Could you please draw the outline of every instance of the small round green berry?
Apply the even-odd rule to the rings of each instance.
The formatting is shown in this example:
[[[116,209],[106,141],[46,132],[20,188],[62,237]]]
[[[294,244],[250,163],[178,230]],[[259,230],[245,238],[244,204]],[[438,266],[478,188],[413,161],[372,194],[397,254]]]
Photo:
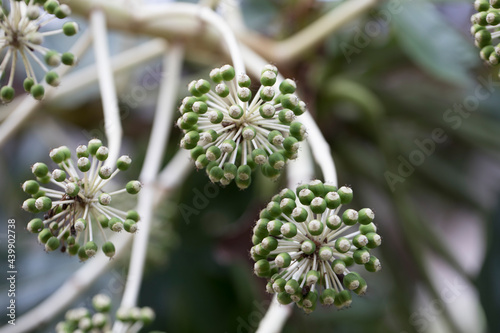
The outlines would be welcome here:
[[[54,87],[55,87],[59,86],[60,82],[60,80],[59,76],[56,72],[52,71],[48,71],[45,76],[45,80],[47,83],[48,84]]]
[[[105,161],[108,157],[109,153],[109,149],[107,147],[103,146],[102,146],[98,148],[95,155],[98,160],[101,161]]]
[[[126,186],[126,191],[130,194],[138,194],[142,187],[142,185],[139,181],[133,180],[135,181],[129,181]]]
[[[35,218],[30,221],[27,226],[27,230],[32,233],[39,233],[43,230],[44,226],[43,221],[39,218]]]
[[[352,209],[348,209],[343,213],[342,218],[342,220],[344,224],[350,226],[355,225],[358,221],[358,212]]]
[[[110,258],[114,256],[115,254],[115,247],[113,243],[109,241],[106,241],[102,246],[102,250],[105,255]]]
[[[45,88],[40,84],[34,84],[30,89],[30,93],[33,97],[34,99],[39,100],[43,99],[45,92]]]
[[[302,242],[301,245],[300,249],[307,255],[313,254],[316,250],[316,244],[311,240],[307,239]]]
[[[0,89],[0,96],[3,102],[8,102],[12,101],[15,95],[15,91],[13,87],[7,86],[5,86]]]
[[[358,222],[363,225],[366,225],[370,223],[374,220],[375,216],[374,212],[369,208],[362,208],[358,213]]]
[[[47,165],[43,163],[39,162],[36,162],[32,167],[32,173],[37,177],[43,177],[47,175],[49,171]]]
[[[347,204],[351,202],[353,197],[353,192],[351,188],[344,186],[340,188],[339,189],[337,192],[339,194],[341,201],[342,204]]]
[[[66,178],[66,172],[60,169],[54,169],[52,172],[52,177],[55,181],[59,182],[63,182]]]
[[[369,261],[364,265],[366,270],[370,272],[376,272],[380,271],[382,267],[380,262],[379,259],[374,256],[371,256]]]
[[[264,276],[268,275],[270,272],[270,265],[268,261],[264,259],[260,259],[262,260],[258,260],[254,265],[254,271],[256,275],[261,277]]]
[[[78,33],[79,28],[76,22],[67,22],[65,24],[64,22],[62,29],[63,29],[63,33],[67,36],[72,36]]]
[[[335,242],[335,248],[338,252],[343,253],[345,253],[349,251],[351,247],[351,243],[350,242],[347,238],[343,237],[339,237]]]
[[[58,238],[53,236],[49,238],[45,244],[45,250],[49,252],[52,251],[56,250],[60,246],[60,242]]]
[[[61,60],[64,65],[70,66],[74,66],[76,62],[77,59],[76,58],[72,53],[68,52],[64,53],[63,53],[61,57]]]
[[[33,180],[28,180],[24,182],[22,186],[23,191],[28,194],[36,194],[39,190],[40,188],[39,183]]]
[[[68,183],[67,185],[66,183],[65,190],[66,192],[69,196],[74,197],[78,195],[80,191],[80,188],[77,183]]]
[[[26,92],[30,92],[31,89],[34,85],[34,80],[32,78],[28,77],[24,80],[23,85],[23,87]]]
[[[130,210],[127,212],[126,219],[130,219],[136,222],[138,222],[140,219],[139,213],[137,211],[133,210]]]
[[[86,255],[90,258],[94,256],[98,250],[98,248],[97,244],[93,241],[89,241],[84,245]]]
[[[324,229],[324,225],[321,221],[314,219],[308,223],[307,228],[310,234],[314,236],[318,236],[318,235],[322,234],[322,233]]]
[[[235,78],[235,71],[233,67],[229,65],[225,65],[220,68],[220,73],[224,81],[229,81]]]
[[[275,262],[276,266],[282,268],[286,268],[290,266],[292,260],[290,254],[286,252],[284,252],[277,255],[274,262]]]
[[[97,151],[102,145],[102,144],[101,140],[97,139],[91,139],[88,144],[88,151],[91,155],[95,156]]]
[[[53,50],[50,50],[45,54],[44,59],[47,65],[54,67],[59,66],[61,62],[61,57],[58,52]]]
[[[45,212],[51,209],[52,207],[52,201],[49,197],[45,196],[44,196],[37,198],[35,202],[35,206],[39,211],[44,212]]]
[[[137,225],[136,221],[135,221],[131,219],[127,219],[123,222],[123,226],[126,231],[130,233],[135,233],[137,230]]]
[[[109,220],[108,225],[109,229],[115,232],[119,232],[123,230],[124,228],[123,221],[120,219],[116,217],[113,217]]]

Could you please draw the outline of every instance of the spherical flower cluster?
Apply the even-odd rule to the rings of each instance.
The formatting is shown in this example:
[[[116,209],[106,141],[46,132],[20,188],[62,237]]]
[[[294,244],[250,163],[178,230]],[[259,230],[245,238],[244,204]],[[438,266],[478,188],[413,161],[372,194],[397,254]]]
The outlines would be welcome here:
[[[109,297],[103,294],[98,294],[92,298],[92,306],[95,311],[92,315],[91,311],[84,307],[72,309],[66,312],[65,321],[59,322],[56,326],[55,333],[81,333],[85,332],[102,333],[110,333],[112,329],[112,322],[110,317],[111,301]],[[119,309],[116,318],[126,324],[124,332],[129,333],[134,333],[139,332],[144,325],[148,325],[154,321],[155,317],[154,311],[148,307],[139,308],[135,307],[126,311]]]
[[[284,80],[276,90],[277,68],[271,65],[264,66],[260,79],[260,86],[252,99],[251,80],[246,74],[236,76],[234,68],[228,64],[210,71],[210,78],[215,84],[214,88],[207,80],[200,79],[189,84],[189,91],[193,95],[184,99],[180,108],[181,116],[178,120],[178,126],[186,133],[181,141],[181,147],[189,149],[198,169],[205,169],[212,182],[218,182],[223,185],[228,185],[234,180],[239,188],[244,189],[250,185],[252,170],[260,166],[263,174],[272,179],[277,178],[288,160],[296,158],[299,144],[306,136],[306,131],[303,125],[294,119],[306,111],[306,106],[294,93],[296,89],[296,83],[289,79]]]
[[[5,102],[9,102],[14,98],[15,92],[13,86],[16,64],[19,58],[22,62],[26,73],[26,78],[23,83],[24,89],[36,99],[42,99],[45,93],[43,85],[37,80],[33,63],[45,72],[45,81],[52,86],[58,86],[60,81],[56,72],[52,71],[47,67],[57,67],[62,63],[69,66],[74,65],[76,60],[72,53],[61,53],[42,46],[44,37],[61,34],[72,36],[78,32],[78,25],[73,22],[65,22],[60,29],[41,31],[47,24],[57,19],[64,19],[72,12],[67,5],[61,4],[56,0],[8,0],[9,8],[1,7],[0,18],[0,42],[3,58],[0,62],[0,73],[2,77],[10,67],[7,84],[0,89],[0,97]]]
[[[338,188],[317,180],[301,185],[295,191],[285,189],[275,196],[262,212],[253,230],[251,256],[255,260],[254,271],[257,276],[269,278],[266,291],[277,294],[278,301],[283,304],[294,302],[307,313],[314,311],[318,301],[324,305],[335,305],[338,309],[351,305],[351,291],[359,295],[366,292],[367,284],[360,274],[350,269],[353,264],[363,265],[368,272],[377,272],[382,268],[378,259],[370,254],[370,250],[381,244],[381,238],[376,232],[376,226],[372,223],[374,216],[372,209],[364,208],[358,211],[348,209],[339,214],[341,208],[352,200],[353,192],[347,187]],[[357,227],[357,232],[351,229]]]
[[[474,3],[475,9],[479,12],[472,15],[471,20],[473,25],[471,28],[471,33],[474,37],[476,46],[481,49],[480,54],[481,58],[494,66],[499,64],[500,60],[500,45],[494,45],[500,41],[496,40],[500,37],[500,0],[476,0]]]
[[[133,233],[137,230],[138,214],[134,209],[127,212],[110,206],[113,196],[123,193],[136,194],[140,191],[142,184],[138,181],[129,181],[125,188],[108,193],[103,188],[121,171],[127,170],[131,163],[130,157],[123,155],[117,161],[115,170],[104,163],[108,156],[108,150],[99,139],[91,139],[87,146],[83,145],[77,147],[76,151],[77,159],[76,164],[71,158],[71,151],[65,145],[50,151],[50,157],[59,166],[51,172],[46,164],[38,162],[32,166],[32,171],[38,180],[29,180],[23,183],[22,187],[24,191],[33,196],[23,202],[22,209],[34,213],[44,212],[43,218],[34,218],[28,223],[27,228],[30,232],[38,234],[39,241],[44,244],[46,251],[53,251],[60,248],[62,252],[67,252],[71,255],[77,255],[83,261],[94,256],[100,247],[106,256],[113,257],[115,253],[115,248],[112,242],[108,241],[104,230],[109,229],[117,233],[124,229],[128,232]],[[55,185],[58,189],[48,188],[46,184]],[[97,238],[96,231],[100,234]],[[98,246],[101,241],[102,245]]]

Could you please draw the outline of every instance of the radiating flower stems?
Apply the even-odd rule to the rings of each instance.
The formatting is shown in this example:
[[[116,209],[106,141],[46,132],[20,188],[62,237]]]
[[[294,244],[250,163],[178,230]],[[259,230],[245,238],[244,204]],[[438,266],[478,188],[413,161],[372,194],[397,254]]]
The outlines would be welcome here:
[[[111,66],[108,44],[108,33],[106,23],[106,17],[103,11],[96,9],[90,14],[90,27],[92,31],[94,46],[95,59],[99,77],[99,85],[104,115],[105,129],[108,145],[110,152],[109,160],[106,165],[114,164],[120,151],[122,136],[122,129],[118,105],[116,89]]]
[[[45,250],[49,252],[60,249],[72,256],[77,256],[82,262],[92,257],[100,250],[104,251],[105,255],[111,258],[115,255],[116,250],[114,244],[108,240],[107,231],[120,232],[124,229],[130,233],[135,233],[140,218],[136,211],[131,210],[127,212],[113,207],[111,198],[125,193],[136,194],[141,190],[141,184],[137,181],[130,181],[123,189],[105,192],[106,185],[121,171],[126,171],[132,163],[131,157],[125,155],[120,157],[114,167],[106,167],[105,163],[110,151],[97,139],[91,139],[87,145],[79,145],[76,150],[76,159],[72,159],[72,154],[68,147],[64,146],[52,149],[49,155],[57,167],[52,172],[44,162],[37,162],[32,167],[32,171],[37,180],[26,180],[22,186],[23,191],[32,196],[24,201],[22,208],[27,211],[34,213],[44,213],[43,217],[34,217],[27,225],[27,230],[38,235],[38,240],[45,245]]]
[[[44,81],[51,86],[58,86],[60,82],[59,75],[51,69],[62,65],[73,66],[77,60],[71,52],[60,53],[59,51],[47,48],[43,43],[45,37],[59,35],[73,36],[78,33],[78,25],[74,22],[68,22],[62,23],[60,28],[52,30],[47,30],[47,25],[51,22],[58,19],[64,19],[72,13],[69,6],[53,0],[29,0],[23,1],[7,0],[9,7],[5,9],[0,1],[0,47],[3,52],[3,57],[0,63],[0,76],[7,76],[7,83],[0,88],[0,99],[5,103],[12,101],[15,96],[14,81],[18,59],[22,64],[26,75],[23,84],[24,90],[37,100],[44,99],[45,88],[36,74],[39,68],[44,72]]]
[[[25,96],[22,100],[12,112],[0,125],[0,147],[4,144],[7,139],[17,130],[22,123],[28,119],[40,104],[40,102],[34,99],[29,96]],[[69,51],[79,59],[84,54],[90,45],[92,38],[90,31],[86,30],[79,38]],[[67,66],[63,66],[55,69],[55,71],[61,78],[72,68]],[[44,83],[45,91],[45,99],[48,99],[56,90],[55,88]]]
[[[182,44],[173,44],[169,49],[163,60],[163,75],[160,87],[158,102],[145,159],[140,178],[144,185],[143,191],[139,197],[138,210],[142,217],[141,231],[134,240],[127,281],[120,307],[127,308],[135,307],[143,276],[143,273],[155,201],[155,194],[157,189],[155,184],[171,130],[174,114],[177,90],[181,74],[184,51]],[[114,333],[124,332],[124,325],[117,321],[113,329]]]
[[[263,67],[260,77],[260,86],[254,96],[250,88],[252,84],[250,77],[245,74],[235,75],[234,67],[227,65],[214,69],[209,73],[213,84],[206,80],[194,80],[187,86],[192,95],[183,99],[179,110],[181,114],[177,124],[185,133],[180,146],[190,150],[192,159],[198,169],[205,169],[212,182],[227,185],[234,181],[241,190],[250,187],[253,169],[260,169],[265,176],[271,179],[277,179],[288,161],[298,157],[299,143],[307,137],[306,128],[295,118],[307,111],[306,104],[295,95],[296,85],[293,80],[287,79],[276,85],[278,69],[274,66],[269,64]]]
[[[272,301],[266,313],[259,324],[256,333],[277,333],[281,331],[292,312],[293,308],[293,304],[285,305],[279,303],[277,299],[277,295],[272,297]],[[287,175],[287,182],[289,187],[294,187],[301,182],[311,180],[314,176],[314,165],[310,150],[306,143],[301,143],[301,153],[296,160],[288,166]]]
[[[115,244],[116,250],[115,260],[110,261],[102,252],[98,252],[92,260],[86,263],[72,275],[61,286],[42,302],[28,312],[16,319],[16,326],[6,325],[0,327],[0,333],[21,333],[31,331],[44,323],[48,322],[58,314],[68,308],[69,305],[86,290],[103,274],[113,266],[124,255],[130,247],[130,242],[132,238],[130,234],[118,235],[112,236],[109,240]],[[162,202],[172,194],[182,185],[188,174],[185,170],[189,170],[190,162],[186,156],[186,152],[181,150],[172,159],[159,174],[168,174],[168,177],[161,177],[158,183],[159,187],[154,201],[156,205]]]

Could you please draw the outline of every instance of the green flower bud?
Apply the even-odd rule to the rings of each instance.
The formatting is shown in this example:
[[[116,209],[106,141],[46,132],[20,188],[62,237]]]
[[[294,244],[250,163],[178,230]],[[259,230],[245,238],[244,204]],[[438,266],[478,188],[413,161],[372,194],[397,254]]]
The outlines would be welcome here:
[[[44,87],[40,84],[34,84],[30,89],[30,93],[33,97],[34,99],[39,100],[43,99],[45,91]]]
[[[288,238],[292,238],[296,236],[297,234],[297,228],[295,224],[291,223],[285,223],[281,226],[280,230],[281,234],[285,237]]]
[[[32,167],[32,172],[35,176],[39,177],[43,177],[47,175],[49,170],[48,169],[47,165],[43,163],[37,162]]]
[[[233,67],[229,65],[225,65],[220,68],[220,73],[224,81],[229,81],[235,78],[235,71]]]
[[[69,52],[62,53],[61,60],[64,65],[70,66],[74,66],[76,62],[77,59],[76,58],[73,54]]]
[[[126,191],[130,194],[138,194],[142,187],[142,184],[138,181],[129,181],[126,186]]]
[[[66,22],[65,24],[64,22],[62,29],[63,29],[63,33],[67,36],[72,36],[78,33],[79,28],[77,24],[74,22]]]
[[[262,260],[258,260],[254,265],[254,270],[255,274],[262,277],[268,275],[270,272],[270,265],[268,261],[264,259],[260,259]]]
[[[43,221],[39,218],[35,218],[30,221],[27,226],[27,230],[32,233],[39,233],[43,230],[44,226]]]
[[[286,280],[282,278],[277,278],[272,285],[272,288],[274,292],[278,293],[285,292],[285,290]]]
[[[310,234],[314,236],[318,236],[318,235],[322,234],[322,233],[324,229],[324,225],[321,221],[314,219],[308,223],[307,228]]]
[[[88,144],[88,151],[91,155],[95,156],[97,151],[102,145],[102,144],[101,140],[97,139],[91,139]]]
[[[23,87],[26,92],[30,92],[31,89],[34,85],[34,80],[32,78],[28,77],[24,80],[23,85]]]
[[[263,248],[269,251],[274,251],[278,246],[278,241],[273,237],[269,236],[265,238],[264,238],[261,245]]]
[[[378,272],[382,267],[380,262],[379,259],[374,256],[371,256],[369,261],[364,265],[366,270],[370,272]]]
[[[372,232],[371,233],[367,233],[366,236],[368,240],[367,248],[375,248],[381,245],[382,240],[380,236],[380,235],[377,234]]]
[[[376,224],[371,223],[366,225],[361,225],[359,229],[360,233],[365,235],[372,232],[374,233],[378,230],[377,229],[375,225]]]
[[[126,219],[130,219],[136,222],[138,222],[140,219],[140,217],[137,211],[133,210],[130,210],[127,212]]]
[[[108,225],[110,229],[111,230],[115,232],[119,232],[123,230],[124,228],[123,221],[120,219],[116,217],[111,217],[113,218],[109,219]]]
[[[280,220],[271,220],[267,225],[267,229],[270,235],[275,236],[279,236],[281,232],[280,230],[283,224]]]
[[[335,306],[339,309],[350,306],[352,302],[352,298],[350,292],[347,290],[343,290],[339,292],[335,298],[334,303]]]
[[[298,207],[293,210],[291,215],[293,219],[297,222],[304,222],[306,221],[308,217],[308,213],[307,210],[302,207]]]
[[[109,241],[106,241],[102,246],[102,250],[105,255],[110,258],[114,256],[115,254],[115,247],[113,243]],[[102,309],[101,311],[103,311]]]
[[[46,83],[54,87],[55,87],[59,86],[60,82],[60,80],[59,76],[56,72],[52,71],[50,71],[46,73],[45,78]]]
[[[349,251],[351,247],[351,244],[347,238],[343,237],[339,237],[335,242],[335,248],[338,252],[343,253],[345,253]]]
[[[347,204],[351,202],[353,197],[353,194],[352,189],[347,187],[343,186],[337,192],[339,195],[341,200],[341,204]]]
[[[297,280],[293,279],[289,279],[291,280],[288,280],[285,286],[285,292],[288,294],[294,294],[300,291],[301,289],[301,288]]]
[[[331,264],[331,266],[336,275],[340,275],[344,274],[346,267],[346,263],[341,259],[335,259]]]
[[[60,242],[58,238],[53,236],[49,238],[45,244],[45,250],[49,252],[52,251],[56,250],[60,246]]]
[[[316,249],[316,246],[314,242],[308,239],[302,242],[301,245],[300,249],[306,254],[309,255],[314,253]]]
[[[286,252],[284,252],[277,255],[274,262],[275,262],[276,266],[282,268],[286,268],[290,266],[291,262],[291,256]]]
[[[98,250],[98,247],[94,241],[89,241],[85,244],[84,249],[85,247],[85,252],[86,254],[89,258],[94,256]]]
[[[320,301],[322,305],[330,305],[334,304],[335,296],[336,298],[337,292],[333,289],[329,288],[324,290],[323,291],[320,296]]]
[[[296,91],[296,82],[290,79],[284,79],[286,80],[282,81],[279,87],[280,91],[283,95],[292,94]]]
[[[361,248],[359,249],[354,251],[353,254],[353,259],[355,263],[360,265],[365,264],[370,261],[370,254],[367,248]]]
[[[9,86],[3,86],[0,90],[0,96],[3,102],[8,102],[12,101],[15,95],[15,89]]]
[[[355,225],[358,221],[358,212],[352,209],[348,209],[343,213],[342,218],[342,220],[344,224],[350,226]]]
[[[39,183],[33,180],[27,180],[29,181],[25,181],[22,186],[23,191],[28,194],[36,194],[39,190],[40,188]]]

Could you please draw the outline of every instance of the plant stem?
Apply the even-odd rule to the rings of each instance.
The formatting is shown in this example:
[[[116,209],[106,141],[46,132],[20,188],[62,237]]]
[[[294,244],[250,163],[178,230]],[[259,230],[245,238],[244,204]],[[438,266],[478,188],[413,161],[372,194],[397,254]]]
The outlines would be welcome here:
[[[26,97],[21,98],[19,103],[15,108],[5,119],[0,125],[0,148],[8,139],[31,114],[43,103],[34,99],[29,95],[24,96]],[[70,50],[77,58],[81,57],[90,45],[91,39],[92,37],[89,31],[85,31],[81,37],[77,41]],[[43,84],[45,88],[45,99],[50,99],[50,97],[58,91],[53,87],[48,85],[44,82]],[[56,71],[61,78],[72,68],[68,66],[61,66],[56,69]]]
[[[152,217],[152,210],[154,203],[155,183],[160,167],[165,149],[173,123],[173,118],[175,109],[176,93],[181,73],[183,54],[183,47],[180,45],[173,45],[171,49],[164,58],[164,75],[160,89],[159,95],[159,99],[144,163],[139,179],[143,182],[143,188],[139,194],[138,211],[141,217],[140,226],[140,231],[134,240],[126,287],[124,293],[121,305],[122,307],[129,308],[136,305],[143,272]]]
[[[94,47],[95,59],[99,77],[99,84],[104,116],[105,131],[108,142],[109,156],[106,161],[106,165],[113,166],[118,158],[120,151],[122,136],[122,130],[116,91],[109,54],[106,21],[106,16],[101,10],[97,9],[90,14],[90,24],[94,40]]]
[[[131,48],[111,58],[111,60],[113,75],[116,75],[131,69],[136,66],[146,62],[161,55],[165,50],[165,40],[157,38],[142,44],[136,47]],[[76,92],[96,83],[98,79],[98,73],[97,66],[93,64],[78,70],[66,76],[64,80],[64,84],[60,86],[56,93],[51,100],[57,101],[57,99]]]
[[[245,67],[239,46],[235,36],[230,28],[223,18],[207,7],[202,7],[198,5],[185,3],[171,3],[167,4],[145,6],[143,10],[136,15],[136,19],[143,22],[152,24],[155,20],[163,19],[168,16],[182,17],[180,16],[192,17],[200,19],[209,24],[219,32],[228,48],[236,74],[245,73]]]

